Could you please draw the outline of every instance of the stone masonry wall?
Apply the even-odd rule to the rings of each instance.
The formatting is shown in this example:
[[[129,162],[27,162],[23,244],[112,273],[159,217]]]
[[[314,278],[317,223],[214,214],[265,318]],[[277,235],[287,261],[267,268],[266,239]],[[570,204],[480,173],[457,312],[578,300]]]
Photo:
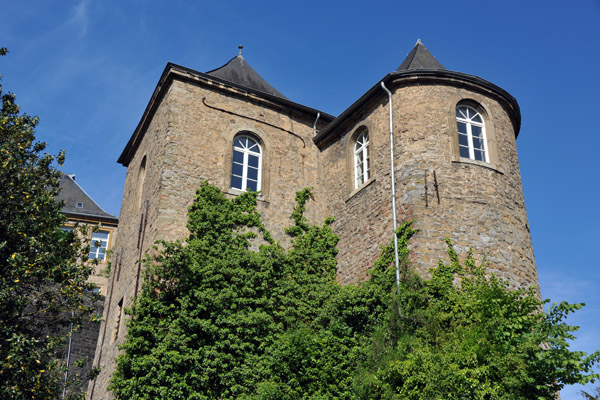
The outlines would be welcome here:
[[[508,280],[515,286],[538,285],[537,277],[522,190],[514,132],[508,114],[496,100],[483,92],[446,85],[421,85],[397,87],[393,97],[394,109],[395,171],[398,221],[414,220],[413,227],[419,231],[411,243],[413,263],[422,275],[428,275],[428,269],[436,265],[438,260],[446,257],[445,237],[451,238],[460,256],[464,257],[470,246],[478,259],[485,255],[490,264],[490,271]],[[329,213],[336,217],[335,232],[340,235],[338,280],[344,284],[366,279],[365,271],[379,255],[380,246],[391,242],[392,234],[389,152],[389,119],[387,97],[381,96],[378,102],[364,109],[364,114],[356,117],[357,122],[340,132],[338,139],[327,146],[322,154],[321,182],[327,182]],[[455,150],[456,130],[455,109],[457,102],[469,99],[476,102],[486,113],[486,127],[488,131],[492,165],[461,160]],[[351,134],[363,124],[370,130],[372,181],[353,194],[348,175],[353,174]],[[439,184],[440,203],[438,205],[433,183],[434,170]],[[428,208],[425,203],[425,173],[428,177]]]
[[[101,371],[97,378],[89,383],[87,394],[88,399],[108,400],[113,398],[107,388],[116,365],[115,360],[119,353],[118,346],[125,338],[125,319],[124,308],[129,307],[134,295],[138,271],[138,259],[151,249],[154,242],[157,238],[157,228],[158,206],[161,190],[161,179],[164,160],[165,139],[170,128],[169,122],[172,99],[171,94],[167,93],[155,114],[140,145],[128,166],[120,215],[120,222],[113,249],[112,264],[98,344],[94,360],[94,366],[101,366]],[[141,206],[138,206],[137,182],[143,156],[146,156],[145,178],[141,196]],[[146,205],[148,210],[144,229],[143,219],[146,214]]]
[[[117,347],[125,337],[124,314],[119,318],[122,308],[129,306],[135,293],[139,257],[150,250],[156,239],[184,239],[187,235],[187,210],[201,182],[205,180],[217,185],[230,197],[240,194],[229,189],[233,137],[240,132],[249,132],[261,141],[263,153],[262,194],[257,205],[268,230],[286,247],[290,243],[282,229],[291,224],[290,215],[295,205],[295,192],[305,187],[314,187],[314,200],[307,205],[307,216],[312,223],[322,223],[325,216],[335,216],[333,230],[340,236],[338,262],[338,283],[349,284],[366,279],[366,271],[378,256],[381,247],[392,240],[392,216],[390,187],[388,102],[383,92],[352,117],[353,122],[340,126],[331,139],[319,148],[312,142],[314,116],[286,109],[251,94],[224,87],[175,80],[165,94],[128,168],[112,268],[94,365],[102,365],[102,373],[89,385],[88,399],[112,399],[107,389],[119,352]],[[513,125],[506,110],[485,88],[456,84],[408,84],[398,85],[393,89],[396,191],[399,222],[412,220],[418,232],[411,242],[413,264],[423,276],[446,254],[445,236],[452,239],[459,256],[464,257],[469,247],[474,247],[476,257],[486,256],[492,272],[510,281],[515,286],[538,284],[523,197]],[[455,108],[458,102],[467,100],[477,105],[485,115],[491,162],[486,164],[460,159],[457,154]],[[363,125],[370,131],[371,180],[356,191],[353,187],[353,136]],[[140,208],[137,201],[138,173],[144,155],[146,159],[146,172]],[[434,170],[439,184],[440,205],[437,200],[433,184]],[[428,187],[428,205],[425,204],[425,173]]]
[[[74,378],[78,375],[81,385],[70,389],[74,391],[83,391],[87,390],[88,384],[88,375],[92,369],[96,346],[100,329],[100,324],[89,319],[84,321],[82,326],[77,330],[73,334],[71,342],[71,350],[69,360],[69,377]],[[102,297],[95,303],[96,312],[101,313],[104,303],[104,298]],[[68,341],[62,358],[66,361],[68,353]]]
[[[389,170],[389,121],[386,104],[379,102],[364,108],[362,115],[354,115],[355,123],[348,127],[331,143],[321,153],[320,186],[324,193],[324,201],[328,205],[327,214],[336,217],[332,227],[340,239],[338,246],[338,282],[342,284],[355,283],[366,279],[365,271],[379,255],[381,246],[388,243],[392,237],[392,217]],[[365,126],[369,132],[369,152],[371,177],[367,183],[358,190],[354,190],[354,163],[353,159],[355,132]],[[399,215],[399,221],[406,219]]]
[[[244,98],[176,81],[171,89],[173,96],[171,127],[165,149],[165,162],[161,178],[161,191],[158,225],[159,236],[169,239],[183,238],[187,236],[187,211],[201,182],[205,180],[220,187],[230,196],[236,196],[235,192],[229,189],[233,138],[237,133],[248,132],[260,139],[263,153],[262,184],[262,194],[259,198],[258,209],[268,230],[284,245],[290,244],[282,229],[292,223],[290,216],[295,205],[295,193],[303,187],[317,187],[317,171],[318,151],[312,140],[313,132],[312,127],[313,121],[301,116],[258,105]],[[313,203],[308,208],[306,217],[315,222],[320,220],[319,210]],[[295,135],[277,128],[272,125],[291,131]],[[248,119],[248,117],[263,121],[268,124]]]
[[[137,262],[139,255],[150,251],[152,245],[157,239],[172,240],[187,238],[187,211],[202,181],[207,180],[218,186],[230,197],[237,195],[229,187],[232,146],[234,136],[241,132],[250,132],[262,141],[263,153],[263,194],[258,203],[258,209],[273,237],[284,245],[290,245],[282,229],[291,224],[290,216],[295,205],[295,192],[305,187],[317,187],[317,171],[318,151],[312,140],[312,121],[307,117],[260,106],[239,96],[220,93],[210,89],[175,80],[161,103],[141,143],[128,167],[121,212],[120,227],[113,255],[113,262],[118,254],[120,268],[114,267],[110,277],[112,292],[108,294],[103,323],[100,330],[100,343],[94,364],[103,366],[101,374],[89,386],[88,399],[111,399],[112,395],[107,389],[110,378],[115,369],[115,359],[119,352],[117,347],[125,337],[124,315],[121,317],[118,338],[113,340],[118,318],[119,302],[123,299],[123,307],[128,307],[134,295],[137,276]],[[137,205],[137,184],[139,165],[146,154],[146,172],[141,209]],[[320,222],[322,210],[312,201],[307,210],[307,217],[313,222]],[[139,235],[142,218],[148,203],[148,218],[143,235]],[[203,103],[203,97],[208,105],[230,111],[228,113],[209,108]],[[244,118],[255,118],[270,125]],[[144,240],[138,249],[139,236]],[[287,132],[269,125],[280,127],[293,133]]]

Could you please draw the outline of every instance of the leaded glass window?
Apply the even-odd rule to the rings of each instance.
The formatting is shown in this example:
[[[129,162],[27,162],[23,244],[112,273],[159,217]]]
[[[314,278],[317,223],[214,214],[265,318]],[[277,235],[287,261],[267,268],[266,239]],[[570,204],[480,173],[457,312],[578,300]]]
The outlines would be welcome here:
[[[479,161],[489,162],[485,132],[485,128],[484,121],[481,115],[475,108],[464,105],[459,105],[456,109],[456,114],[458,137],[460,157],[467,158]]]
[[[369,134],[366,130],[357,137],[354,148],[355,181],[355,189],[360,187],[369,179],[370,175],[369,146]]]
[[[239,135],[234,138],[230,188],[245,191],[259,191],[261,188],[261,173],[262,159],[261,148],[258,142],[254,139],[245,135]]]

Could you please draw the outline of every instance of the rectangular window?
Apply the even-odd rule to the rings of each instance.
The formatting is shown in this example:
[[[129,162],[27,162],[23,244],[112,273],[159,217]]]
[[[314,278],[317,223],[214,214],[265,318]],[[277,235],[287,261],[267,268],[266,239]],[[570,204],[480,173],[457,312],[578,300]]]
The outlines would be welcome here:
[[[92,232],[92,235],[90,243],[89,259],[98,259],[101,261],[106,261],[106,252],[108,247],[108,243],[110,234],[108,231],[100,231],[96,232]]]

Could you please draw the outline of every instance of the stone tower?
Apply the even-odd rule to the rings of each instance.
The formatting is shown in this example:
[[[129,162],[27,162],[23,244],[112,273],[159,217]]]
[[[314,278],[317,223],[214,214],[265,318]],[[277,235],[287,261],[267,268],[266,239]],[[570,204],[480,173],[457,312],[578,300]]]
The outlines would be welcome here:
[[[288,244],[282,228],[291,224],[289,216],[295,204],[295,191],[305,187],[314,187],[315,200],[308,206],[308,219],[320,224],[327,215],[337,218],[332,227],[339,236],[338,281],[344,285],[366,279],[365,272],[377,257],[381,246],[392,239],[391,167],[389,131],[393,122],[394,158],[398,221],[412,220],[419,231],[411,242],[413,263],[423,275],[445,255],[444,237],[451,237],[460,256],[471,246],[477,255],[486,254],[491,270],[517,286],[538,284],[522,189],[516,147],[521,118],[517,101],[502,89],[479,77],[446,70],[419,41],[397,70],[386,75],[337,118],[288,100],[255,72],[240,54],[218,69],[204,73],[168,63],[139,124],[118,161],[127,168],[118,236],[113,251],[113,264],[94,364],[104,366],[99,376],[89,384],[88,399],[111,399],[107,387],[125,331],[123,308],[129,306],[140,287],[140,261],[157,239],[181,239],[186,237],[187,210],[201,181],[208,180],[232,198],[245,190],[260,190],[258,208],[268,229],[284,246]],[[392,113],[390,117],[389,96],[383,86],[391,92]]]
[[[397,70],[387,75],[319,133],[313,140],[320,151],[320,181],[328,183],[321,186],[328,215],[336,216],[335,231],[340,236],[339,279],[344,284],[364,279],[364,268],[378,256],[380,245],[389,241],[392,224],[390,181],[389,98],[381,86],[382,82],[392,93],[392,118],[394,129],[394,157],[398,220],[414,220],[414,227],[420,231],[412,241],[412,258],[421,273],[426,274],[446,252],[445,237],[451,238],[459,254],[465,254],[471,246],[477,255],[485,254],[492,271],[517,286],[539,285],[523,196],[516,144],[521,119],[519,107],[515,99],[501,88],[476,76],[446,70],[419,41]],[[369,175],[365,182],[355,183],[356,141],[363,132],[367,132],[369,140]]]

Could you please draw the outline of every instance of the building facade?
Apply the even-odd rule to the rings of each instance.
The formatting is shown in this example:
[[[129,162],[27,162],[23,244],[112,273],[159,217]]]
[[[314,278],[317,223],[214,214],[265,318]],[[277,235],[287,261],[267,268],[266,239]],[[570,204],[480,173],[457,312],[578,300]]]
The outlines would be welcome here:
[[[111,399],[107,388],[124,335],[124,311],[140,288],[141,261],[157,239],[175,240],[187,237],[187,210],[201,181],[208,180],[232,198],[246,190],[260,190],[258,209],[268,230],[285,246],[290,245],[282,228],[290,225],[296,190],[313,186],[315,199],[307,206],[308,220],[319,225],[328,216],[336,217],[332,228],[339,237],[338,280],[342,285],[366,280],[366,271],[392,237],[391,152],[394,164],[398,222],[412,220],[418,232],[411,242],[412,263],[423,276],[446,254],[445,236],[451,238],[458,253],[464,255],[470,246],[488,258],[491,271],[517,286],[538,285],[537,274],[522,191],[516,145],[521,116],[516,100],[501,88],[477,76],[446,70],[419,41],[398,69],[385,76],[341,114],[336,117],[288,100],[255,72],[240,54],[218,69],[204,73],[168,63],[139,124],[118,161],[127,168],[120,223],[104,310],[104,319],[94,361],[103,371],[89,386],[88,399]],[[390,144],[390,125],[393,133],[393,153]]]
[[[89,278],[90,282],[94,283],[100,296],[100,300],[95,304],[97,313],[102,314],[108,283],[108,252],[114,244],[114,239],[118,228],[119,218],[103,210],[84,190],[75,180],[75,174],[62,174],[60,182],[61,190],[55,200],[63,202],[62,212],[68,219],[63,229],[71,230],[80,225],[86,225],[90,242],[89,259],[99,261]],[[82,391],[87,390],[87,382],[85,378],[92,369],[96,346],[100,330],[100,324],[90,321],[85,321],[79,330],[74,332],[64,352],[64,358],[67,363],[68,375],[73,376],[78,373],[82,378]],[[77,360],[84,360],[80,365]]]
[[[55,200],[63,202],[62,212],[68,219],[64,229],[72,229],[77,225],[85,225],[89,227],[88,238],[90,242],[90,251],[89,258],[98,262],[89,280],[96,285],[101,296],[106,296],[108,281],[107,273],[108,263],[108,251],[112,250],[118,228],[119,218],[103,210],[84,190],[75,180],[75,174],[62,174],[60,184],[61,191]]]

